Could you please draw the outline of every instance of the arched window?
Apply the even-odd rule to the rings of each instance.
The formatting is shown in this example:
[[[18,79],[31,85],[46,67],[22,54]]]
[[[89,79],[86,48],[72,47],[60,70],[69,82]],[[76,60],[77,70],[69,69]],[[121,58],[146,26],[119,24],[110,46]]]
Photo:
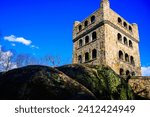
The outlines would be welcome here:
[[[85,62],[88,62],[90,58],[89,57],[89,53],[87,51],[85,54]]]
[[[127,27],[127,23],[125,21],[123,24],[126,29]]]
[[[92,34],[92,40],[96,40],[97,38],[97,34],[98,33],[94,32]]]
[[[128,62],[129,62],[129,55],[127,54],[125,54],[125,61]]]
[[[122,21],[120,17],[118,19],[118,23],[122,25]]]
[[[95,16],[92,16],[91,19],[91,23],[94,23],[96,19]]]
[[[122,60],[123,60],[123,53],[120,49],[119,54],[119,59]]]
[[[124,37],[124,44],[127,45],[128,45],[127,39],[128,38]]]
[[[117,36],[118,40],[118,41],[122,42],[122,36],[119,32]]]
[[[83,46],[83,42],[81,38],[79,41],[79,47],[82,47]]]
[[[85,39],[85,44],[89,43],[89,36],[86,36]]]
[[[78,57],[78,63],[81,64],[82,62],[82,56],[80,54]]]
[[[84,23],[84,26],[87,27],[88,26],[88,22],[87,19]]]
[[[98,50],[94,49],[92,51],[92,59],[98,58],[97,57],[97,51]]]
[[[135,76],[137,74],[134,72],[132,72],[132,76]]]
[[[131,55],[130,60],[132,65],[135,65],[134,57],[132,56]]]
[[[130,26],[129,26],[129,31],[133,32],[132,31],[132,27]]]
[[[130,71],[128,69],[126,72],[127,77],[129,74],[130,76]]]
[[[82,25],[79,25],[79,31],[83,30],[82,29]]]
[[[129,47],[133,47],[133,44],[131,40],[129,40]]]
[[[120,72],[121,77],[123,74],[124,76],[124,71],[121,67]]]

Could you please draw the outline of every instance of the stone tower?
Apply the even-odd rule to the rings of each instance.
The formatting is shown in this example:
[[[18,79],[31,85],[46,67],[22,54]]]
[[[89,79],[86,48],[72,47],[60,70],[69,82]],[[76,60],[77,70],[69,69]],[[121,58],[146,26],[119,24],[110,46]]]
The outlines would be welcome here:
[[[110,66],[117,74],[122,75],[126,75],[130,74],[132,75],[141,76],[141,66],[140,62],[139,45],[139,38],[138,27],[136,23],[131,24],[128,22],[122,17],[111,9],[110,6],[109,0],[101,0],[100,7],[100,8],[88,17],[81,22],[77,21],[75,21],[73,31],[73,62],[74,64],[79,63],[84,63],[97,65],[104,64]]]

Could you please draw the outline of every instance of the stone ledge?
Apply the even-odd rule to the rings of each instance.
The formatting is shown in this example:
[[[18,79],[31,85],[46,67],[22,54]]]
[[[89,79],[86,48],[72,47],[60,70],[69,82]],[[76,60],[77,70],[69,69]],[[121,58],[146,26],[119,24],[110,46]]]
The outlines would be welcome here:
[[[132,76],[131,79],[135,79],[144,80],[150,80],[150,76]]]

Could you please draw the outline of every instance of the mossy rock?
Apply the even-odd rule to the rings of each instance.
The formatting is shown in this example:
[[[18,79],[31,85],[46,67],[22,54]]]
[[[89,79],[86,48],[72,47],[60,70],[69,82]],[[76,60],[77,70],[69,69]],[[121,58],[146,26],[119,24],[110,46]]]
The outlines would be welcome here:
[[[14,100],[18,99],[23,100],[54,100],[81,99],[89,99],[91,100],[96,99],[92,92],[91,92],[81,84],[69,77],[63,73],[54,68],[42,66],[28,66],[26,67],[25,67],[13,70],[3,73],[1,73],[0,78],[0,99],[10,100],[8,99]]]
[[[97,99],[104,100],[130,100],[134,99],[134,94],[131,88],[126,82],[126,81],[118,76],[110,67],[102,65],[101,66],[95,65],[91,65],[84,64],[80,65],[68,65],[56,68],[61,71],[70,77],[74,79],[83,85],[91,91],[97,98]]]

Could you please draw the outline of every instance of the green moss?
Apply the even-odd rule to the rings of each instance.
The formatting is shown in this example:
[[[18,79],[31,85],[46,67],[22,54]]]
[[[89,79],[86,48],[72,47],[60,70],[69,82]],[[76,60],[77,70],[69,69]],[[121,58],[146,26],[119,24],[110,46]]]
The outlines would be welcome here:
[[[121,100],[127,100],[128,99],[127,96],[127,90],[125,88],[121,88],[120,97]]]
[[[74,79],[79,82],[95,94],[98,99],[124,99],[122,100],[129,99],[133,99],[133,92],[132,90],[128,90],[127,86],[129,85],[115,73],[110,67],[102,65],[103,66],[93,65],[68,65],[70,66],[65,66],[58,68],[58,69],[66,74],[70,77]]]

